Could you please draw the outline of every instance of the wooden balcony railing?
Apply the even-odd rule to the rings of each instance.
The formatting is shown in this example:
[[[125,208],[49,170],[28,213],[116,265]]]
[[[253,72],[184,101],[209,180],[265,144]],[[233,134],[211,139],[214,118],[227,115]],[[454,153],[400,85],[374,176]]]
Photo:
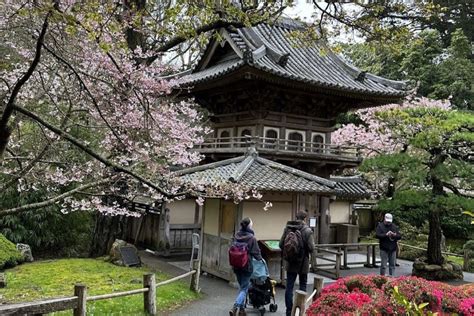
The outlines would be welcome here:
[[[242,137],[212,138],[206,139],[204,143],[200,144],[196,149],[202,153],[234,153],[245,152],[250,147],[255,147],[260,153],[299,155],[331,158],[335,159],[340,158],[344,158],[352,160],[361,160],[359,148],[350,146],[342,146],[331,144],[309,142],[293,140],[248,136]]]

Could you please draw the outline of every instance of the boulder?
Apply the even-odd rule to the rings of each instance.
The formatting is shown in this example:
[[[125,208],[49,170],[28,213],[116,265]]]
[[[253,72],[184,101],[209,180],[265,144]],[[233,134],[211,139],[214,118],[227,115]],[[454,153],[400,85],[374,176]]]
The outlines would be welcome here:
[[[126,266],[123,261],[122,256],[120,250],[120,248],[125,247],[132,247],[137,256],[139,257],[137,248],[133,245],[122,240],[118,239],[116,239],[112,245],[111,249],[110,249],[108,261],[109,261],[116,265],[122,266]]]
[[[416,259],[413,265],[412,275],[424,278],[428,280],[463,280],[463,275],[462,270],[460,266],[452,262],[446,262],[441,265],[427,264],[424,260]]]
[[[17,245],[16,243],[16,248],[21,254],[26,262],[33,262],[34,260],[33,256],[32,255],[31,247],[27,244],[18,243]]]

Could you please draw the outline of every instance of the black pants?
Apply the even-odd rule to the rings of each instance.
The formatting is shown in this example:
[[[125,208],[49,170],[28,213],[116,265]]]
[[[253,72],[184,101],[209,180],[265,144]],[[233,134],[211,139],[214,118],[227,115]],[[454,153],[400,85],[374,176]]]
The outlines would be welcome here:
[[[293,291],[296,278],[299,274],[299,290],[304,291],[306,292],[307,284],[307,274],[300,274],[291,272],[287,272],[287,280],[285,294],[286,315],[288,316],[291,315],[291,311],[293,306]]]

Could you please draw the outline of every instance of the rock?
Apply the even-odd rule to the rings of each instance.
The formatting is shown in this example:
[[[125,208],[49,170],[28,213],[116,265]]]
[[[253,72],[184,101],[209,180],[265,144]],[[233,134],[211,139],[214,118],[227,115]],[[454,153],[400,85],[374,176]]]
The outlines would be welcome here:
[[[109,253],[109,261],[116,265],[123,266],[125,266],[123,259],[120,252],[120,248],[125,247],[132,247],[138,257],[138,251],[136,247],[135,246],[124,241],[119,239],[116,239],[112,245],[112,246]]]
[[[5,273],[0,273],[0,288],[5,288],[7,285],[7,279]]]
[[[442,269],[451,272],[453,271],[453,267],[450,263],[446,263],[442,265]]]
[[[424,278],[428,280],[450,280],[463,279],[463,274],[460,268],[457,264],[450,262],[445,263],[442,265],[427,264],[421,260],[417,260],[413,265],[412,275]]]
[[[438,265],[431,264],[433,265],[425,265],[424,269],[427,271],[431,272],[433,271],[437,271],[442,269],[442,266]]]
[[[21,254],[24,258],[26,262],[33,262],[34,260],[30,246],[26,244],[18,243],[17,245],[16,243],[16,248]]]

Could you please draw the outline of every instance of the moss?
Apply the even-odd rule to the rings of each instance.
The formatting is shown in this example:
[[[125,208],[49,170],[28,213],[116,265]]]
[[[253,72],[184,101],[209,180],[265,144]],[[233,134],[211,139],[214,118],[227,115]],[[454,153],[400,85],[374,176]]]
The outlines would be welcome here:
[[[4,235],[0,234],[0,270],[16,266],[19,263],[23,262],[23,257],[19,251],[16,248],[15,244],[8,240]]]
[[[72,295],[74,284],[81,283],[86,285],[89,296],[142,288],[141,281],[144,274],[151,271],[155,273],[157,282],[169,279],[168,275],[145,268],[130,268],[116,266],[99,259],[62,259],[60,260],[50,260],[24,264],[6,271],[7,277],[9,281],[8,288],[0,289],[1,303],[23,302],[55,297]],[[87,303],[87,315],[144,315],[143,306],[143,295],[134,295]],[[189,290],[189,284],[181,282],[176,282],[157,289],[157,310],[164,311],[175,308],[189,301],[197,298],[199,295]],[[71,315],[70,311],[55,313],[55,315]]]

